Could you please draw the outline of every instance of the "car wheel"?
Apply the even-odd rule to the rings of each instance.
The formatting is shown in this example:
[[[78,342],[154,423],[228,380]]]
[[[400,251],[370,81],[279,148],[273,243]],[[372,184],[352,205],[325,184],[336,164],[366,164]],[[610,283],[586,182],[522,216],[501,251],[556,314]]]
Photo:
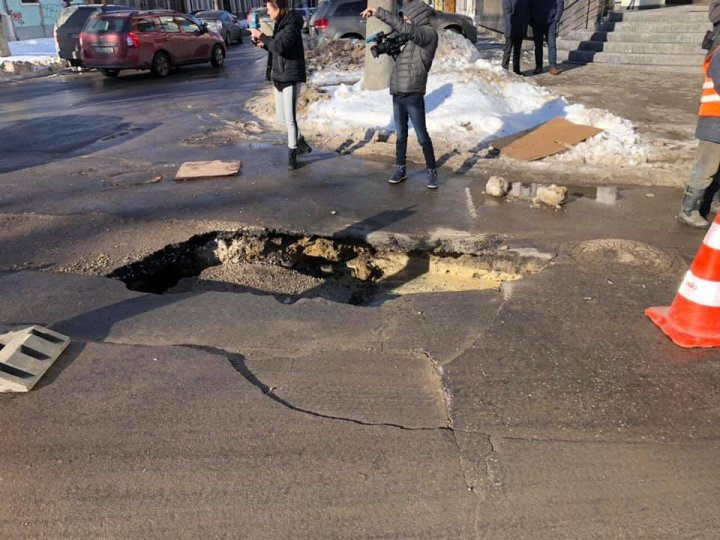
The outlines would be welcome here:
[[[210,61],[213,67],[219,68],[223,66],[225,58],[225,52],[222,46],[216,44],[212,51],[212,55]]]
[[[243,43],[242,34],[242,32],[239,32],[238,35],[237,40],[237,44],[240,45]]]
[[[166,52],[157,52],[153,58],[151,66],[151,70],[153,74],[159,77],[165,77],[169,75],[170,69],[170,59]]]
[[[223,39],[226,46],[227,47],[231,46],[230,45],[230,38],[229,33],[225,33],[224,35],[223,33]]]
[[[118,69],[101,69],[102,74],[107,77],[111,78],[115,78],[118,77],[120,70]]]

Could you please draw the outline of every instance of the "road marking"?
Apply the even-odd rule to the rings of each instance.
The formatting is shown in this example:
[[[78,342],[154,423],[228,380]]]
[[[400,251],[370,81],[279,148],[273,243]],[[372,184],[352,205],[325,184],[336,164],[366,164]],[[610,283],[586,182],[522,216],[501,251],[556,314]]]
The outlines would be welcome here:
[[[478,215],[469,187],[466,187],[465,190],[466,194],[466,198],[468,209],[470,215],[472,219],[477,219]]]

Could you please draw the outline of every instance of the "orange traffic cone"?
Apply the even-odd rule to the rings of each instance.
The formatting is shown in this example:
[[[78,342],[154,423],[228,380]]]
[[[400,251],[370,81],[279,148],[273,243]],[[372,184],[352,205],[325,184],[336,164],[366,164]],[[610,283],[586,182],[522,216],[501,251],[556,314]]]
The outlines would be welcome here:
[[[686,274],[670,307],[650,307],[645,310],[645,314],[676,344],[682,347],[720,347],[720,212],[707,233],[690,269]]]

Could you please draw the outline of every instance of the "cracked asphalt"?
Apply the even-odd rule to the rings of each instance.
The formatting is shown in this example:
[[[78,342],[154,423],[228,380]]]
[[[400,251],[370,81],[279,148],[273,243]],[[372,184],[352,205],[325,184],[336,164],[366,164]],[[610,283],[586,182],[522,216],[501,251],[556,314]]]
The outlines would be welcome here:
[[[71,75],[0,85],[0,141],[24,141],[0,165],[0,329],[39,323],[71,337],[72,344],[30,394],[0,394],[0,478],[9,495],[0,507],[0,537],[21,537],[486,538],[671,537],[714,538],[720,525],[716,502],[720,493],[720,356],[715,350],[679,350],[642,315],[646,306],[668,305],[703,236],[674,224],[680,189],[623,187],[614,207],[595,202],[592,190],[571,187],[569,202],[560,210],[533,206],[529,201],[497,201],[482,194],[482,179],[442,173],[439,192],[429,194],[416,174],[403,186],[386,185],[387,162],[315,151],[299,171],[287,173],[281,133],[264,133],[261,140],[239,134],[233,144],[200,148],[181,141],[215,127],[218,115],[243,119],[242,104],[258,86],[263,66],[255,50],[231,48],[227,69],[218,73],[205,66],[183,69],[163,82],[135,73],[108,82],[97,74]],[[496,290],[410,294],[370,306],[354,306],[312,297],[286,305],[267,295],[210,291],[159,295],[133,292],[106,273],[195,234],[248,226],[364,239],[376,245],[463,252],[491,242],[500,249],[549,254],[551,266]],[[182,160],[242,158],[244,172],[237,178],[174,184],[169,177]],[[121,190],[111,185],[123,169],[134,175]],[[51,126],[64,146],[56,151],[44,126]],[[161,182],[141,183],[160,174]]]

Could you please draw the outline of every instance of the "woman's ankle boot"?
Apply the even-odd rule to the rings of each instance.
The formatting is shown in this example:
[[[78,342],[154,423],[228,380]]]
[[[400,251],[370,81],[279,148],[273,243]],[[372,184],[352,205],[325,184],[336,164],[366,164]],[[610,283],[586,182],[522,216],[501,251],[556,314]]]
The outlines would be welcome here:
[[[291,170],[295,170],[297,167],[297,149],[289,149],[289,154],[288,169]]]

